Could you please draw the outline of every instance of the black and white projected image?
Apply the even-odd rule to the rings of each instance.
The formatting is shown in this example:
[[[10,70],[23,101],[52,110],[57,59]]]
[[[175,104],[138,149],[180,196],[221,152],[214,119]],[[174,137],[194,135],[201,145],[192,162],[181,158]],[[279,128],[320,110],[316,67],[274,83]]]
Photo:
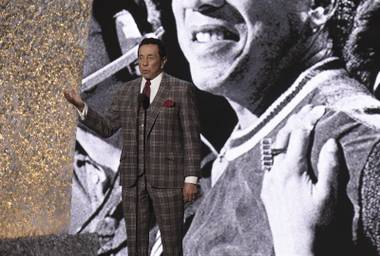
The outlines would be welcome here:
[[[284,126],[288,134],[303,125],[313,113],[313,107],[323,106],[323,114],[308,136],[304,154],[298,161],[313,183],[318,181],[320,151],[329,138],[335,140],[342,154],[336,197],[331,202],[330,214],[318,222],[317,242],[314,248],[316,255],[380,255],[380,249],[380,131],[380,104],[378,100],[378,72],[380,68],[380,38],[376,36],[380,21],[380,2],[368,0],[307,1],[228,0],[224,1],[183,0],[161,1],[155,0],[115,1],[95,0],[88,41],[88,46],[81,89],[83,98],[100,113],[104,113],[111,104],[111,94],[139,75],[137,64],[137,44],[144,37],[160,37],[167,47],[168,61],[165,72],[195,83],[201,120],[202,156],[200,185],[202,193],[199,199],[185,207],[186,233],[184,237],[184,255],[206,255],[210,256],[229,255],[274,255],[273,235],[264,204],[260,196],[264,174],[267,168],[263,143],[274,149],[277,141],[284,139]],[[127,255],[125,224],[122,211],[118,167],[121,151],[120,132],[105,141],[83,125],[78,125],[74,168],[71,233],[95,232],[100,236],[100,255]],[[150,256],[158,256],[163,253],[158,226],[152,225],[150,236]],[[280,153],[290,158],[294,153],[285,145]],[[294,200],[294,209],[302,208],[299,201]],[[295,122],[293,117],[300,112],[304,115]],[[271,168],[277,158],[270,153]]]

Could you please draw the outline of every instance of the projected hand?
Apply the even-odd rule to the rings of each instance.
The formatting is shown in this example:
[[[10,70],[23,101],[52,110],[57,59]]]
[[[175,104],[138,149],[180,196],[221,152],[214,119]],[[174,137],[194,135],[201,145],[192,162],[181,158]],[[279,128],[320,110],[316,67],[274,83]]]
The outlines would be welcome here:
[[[265,173],[261,195],[267,214],[273,237],[275,251],[275,255],[313,255],[313,246],[317,239],[315,235],[317,227],[329,224],[336,206],[337,196],[337,179],[340,167],[338,146],[335,140],[331,139],[326,142],[320,151],[318,163],[318,181],[314,183],[309,175],[310,169],[308,158],[310,152],[311,135],[313,128],[324,112],[324,107],[312,108],[306,105],[297,115],[293,116],[277,135],[275,148],[287,150],[275,156],[273,166],[270,171]]]

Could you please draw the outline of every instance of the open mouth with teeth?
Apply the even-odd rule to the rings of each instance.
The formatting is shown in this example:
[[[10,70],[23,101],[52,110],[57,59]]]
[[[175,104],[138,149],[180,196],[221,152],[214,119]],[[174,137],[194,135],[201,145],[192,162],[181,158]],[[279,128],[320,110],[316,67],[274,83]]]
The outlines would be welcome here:
[[[239,35],[227,30],[223,29],[212,29],[208,30],[197,31],[193,32],[192,39],[194,41],[201,43],[213,42],[220,41],[224,40],[239,41]]]

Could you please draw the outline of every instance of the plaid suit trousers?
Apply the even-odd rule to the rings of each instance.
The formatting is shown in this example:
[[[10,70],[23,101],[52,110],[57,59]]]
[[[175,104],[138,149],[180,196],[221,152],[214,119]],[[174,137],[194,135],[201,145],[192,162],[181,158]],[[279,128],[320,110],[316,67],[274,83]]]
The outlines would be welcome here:
[[[183,221],[184,208],[182,188],[154,188],[147,184],[145,175],[141,175],[138,179],[136,186],[125,188],[123,190],[123,205],[127,230],[127,243],[129,256],[149,256],[149,232],[150,228],[154,223],[155,218],[161,233],[164,256],[178,256],[182,255]]]

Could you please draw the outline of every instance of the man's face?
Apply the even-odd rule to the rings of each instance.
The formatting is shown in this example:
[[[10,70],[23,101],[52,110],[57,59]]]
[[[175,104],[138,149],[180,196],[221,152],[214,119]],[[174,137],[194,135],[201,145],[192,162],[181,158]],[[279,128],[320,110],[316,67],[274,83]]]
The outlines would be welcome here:
[[[296,0],[292,1],[284,0],[173,0],[172,5],[176,21],[179,43],[189,63],[194,83],[201,89],[229,97],[232,94],[244,94],[255,93],[263,88],[258,88],[266,77],[270,76],[270,72],[276,68],[276,63],[286,52],[289,47],[294,41],[294,34],[297,34],[304,19],[302,15],[305,9],[306,0]]]
[[[145,79],[149,79],[149,80],[153,79],[163,71],[163,68],[166,61],[166,59],[161,57],[159,53],[159,49],[157,45],[153,44],[147,44],[140,46],[138,54],[139,54],[138,59],[139,68],[142,75]]]

